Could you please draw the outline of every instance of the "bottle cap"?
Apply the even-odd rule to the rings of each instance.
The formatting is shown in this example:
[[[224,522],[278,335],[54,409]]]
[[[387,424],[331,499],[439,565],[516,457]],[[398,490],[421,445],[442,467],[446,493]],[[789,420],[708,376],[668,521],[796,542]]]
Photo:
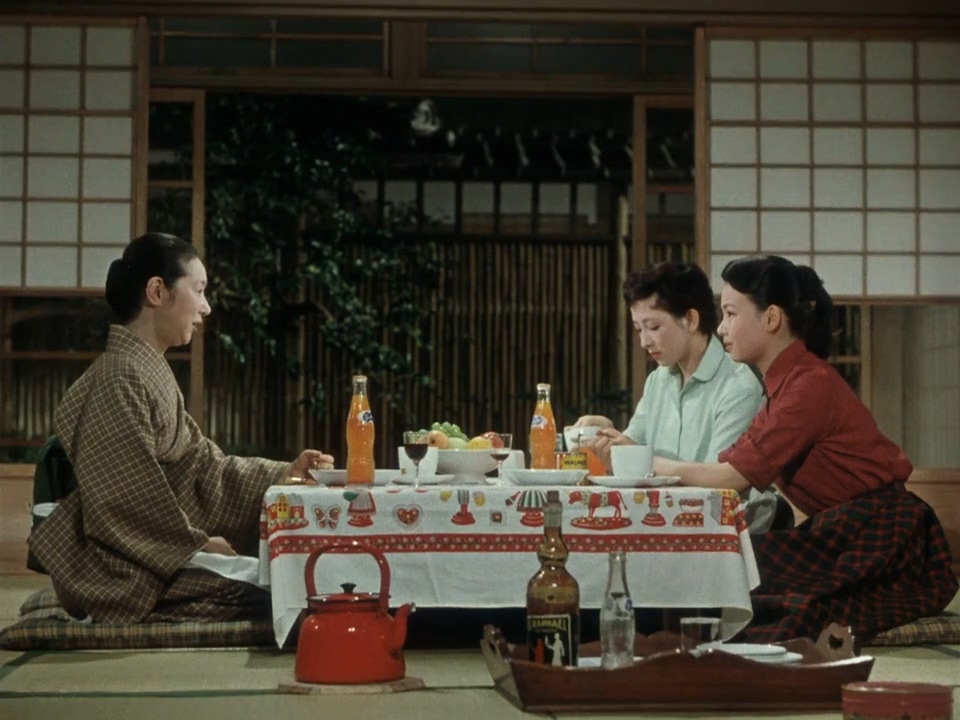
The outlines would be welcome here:
[[[550,391],[550,387],[551,387],[549,383],[541,383],[537,384],[537,391],[544,390]]]
[[[355,382],[359,381],[366,382],[367,380],[367,376],[365,375],[354,375],[353,377],[353,381]]]

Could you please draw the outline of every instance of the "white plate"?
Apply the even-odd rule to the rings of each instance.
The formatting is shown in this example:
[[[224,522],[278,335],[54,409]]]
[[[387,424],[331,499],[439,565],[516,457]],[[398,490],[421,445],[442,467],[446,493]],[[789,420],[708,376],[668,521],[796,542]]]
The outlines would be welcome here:
[[[601,657],[579,657],[577,667],[580,668],[601,668]],[[637,662],[643,659],[641,656],[634,656],[634,662]]]
[[[456,476],[452,474],[436,474],[434,475],[422,475],[419,479],[419,485],[423,486],[443,484],[450,484]],[[414,475],[410,473],[398,475],[393,479],[394,484],[412,485],[414,481]]]
[[[755,656],[747,658],[753,661],[775,664],[792,664],[800,662],[804,659],[801,654],[793,652],[788,652],[782,655],[772,656],[767,657],[763,656]]]
[[[525,469],[510,469],[504,468],[503,473],[504,479],[516,485],[537,486],[573,486],[586,476],[586,470]]]
[[[664,487],[679,485],[681,481],[680,476],[659,476],[644,478],[629,478],[614,476],[591,476],[587,478],[594,484],[607,487],[618,488]]]
[[[346,484],[346,475],[347,471],[345,469],[323,470],[314,470],[310,469],[310,475],[321,484],[331,486],[341,486]],[[382,486],[386,485],[399,475],[400,471],[396,469],[376,469],[374,477],[374,486]]]
[[[761,644],[741,643],[720,643],[710,647],[712,649],[752,659],[769,659],[773,657],[786,655],[788,651],[783,646]]]

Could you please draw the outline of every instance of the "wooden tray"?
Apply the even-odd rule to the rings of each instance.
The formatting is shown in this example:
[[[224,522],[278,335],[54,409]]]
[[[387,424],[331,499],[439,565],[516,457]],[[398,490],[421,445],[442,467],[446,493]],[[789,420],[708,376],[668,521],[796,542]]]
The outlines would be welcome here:
[[[789,651],[801,654],[804,660],[793,664],[768,664],[713,650],[699,654],[677,650],[679,637],[675,634],[662,632],[635,638],[635,655],[645,658],[628,667],[611,670],[596,668],[559,668],[528,662],[526,646],[508,644],[498,629],[487,624],[480,646],[496,690],[522,710],[535,712],[668,711],[795,711],[840,710],[843,684],[868,680],[875,659],[857,655],[850,631],[833,623],[815,642],[806,638],[777,643]],[[600,655],[599,642],[582,644],[581,657],[595,657]]]

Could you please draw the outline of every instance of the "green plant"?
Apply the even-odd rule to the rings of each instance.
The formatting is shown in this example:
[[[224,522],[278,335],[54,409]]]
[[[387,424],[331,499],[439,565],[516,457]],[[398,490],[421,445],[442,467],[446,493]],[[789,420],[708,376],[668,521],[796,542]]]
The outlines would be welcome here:
[[[305,363],[297,342],[307,323],[324,344],[341,352],[353,371],[366,372],[394,407],[402,404],[404,388],[432,386],[432,378],[417,371],[413,359],[418,351],[432,349],[420,328],[434,305],[439,272],[431,244],[412,230],[419,226],[415,207],[405,206],[383,208],[365,201],[355,190],[356,180],[376,177],[379,169],[369,130],[377,106],[351,99],[261,95],[210,95],[207,104],[206,153],[206,241],[210,301],[220,317],[243,318],[241,323],[212,322],[219,341],[242,364],[259,343],[280,360],[290,380],[302,377]],[[318,417],[325,411],[331,389],[311,380],[301,401]],[[185,216],[173,208],[169,199],[154,204],[154,223],[167,219],[176,229],[185,223]],[[178,137],[168,125],[178,122],[175,112],[156,126],[160,137]],[[180,158],[188,157],[187,147],[180,146]]]

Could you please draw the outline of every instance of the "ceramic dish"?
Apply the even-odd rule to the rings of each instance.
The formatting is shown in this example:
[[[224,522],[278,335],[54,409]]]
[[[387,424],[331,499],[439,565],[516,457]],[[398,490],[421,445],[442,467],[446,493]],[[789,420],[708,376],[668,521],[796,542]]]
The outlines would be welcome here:
[[[333,470],[310,470],[310,474],[319,484],[330,486],[339,486],[346,485],[346,477],[347,471],[344,469],[337,469]],[[386,485],[399,475],[400,470],[394,469],[376,469],[373,486],[382,486]]]
[[[577,668],[601,668],[601,657],[578,657]],[[634,656],[634,662],[637,662],[643,659],[641,656]]]
[[[771,645],[738,644],[734,643],[729,644],[721,643],[709,648],[715,651],[736,655],[756,662],[778,664],[790,664],[799,662],[804,658],[800,653],[789,652],[783,647]]]
[[[445,484],[450,484],[456,476],[452,474],[435,474],[433,475],[421,475],[419,479],[419,485],[423,486]],[[393,484],[412,485],[414,481],[414,475],[410,473],[398,475],[393,478]]]
[[[503,469],[503,476],[506,481],[515,485],[538,486],[574,486],[586,476],[586,470],[523,469]]]
[[[588,479],[594,484],[606,487],[619,488],[665,487],[679,485],[682,479],[677,476],[659,476],[640,478],[629,478],[607,475],[609,476],[589,476]]]

